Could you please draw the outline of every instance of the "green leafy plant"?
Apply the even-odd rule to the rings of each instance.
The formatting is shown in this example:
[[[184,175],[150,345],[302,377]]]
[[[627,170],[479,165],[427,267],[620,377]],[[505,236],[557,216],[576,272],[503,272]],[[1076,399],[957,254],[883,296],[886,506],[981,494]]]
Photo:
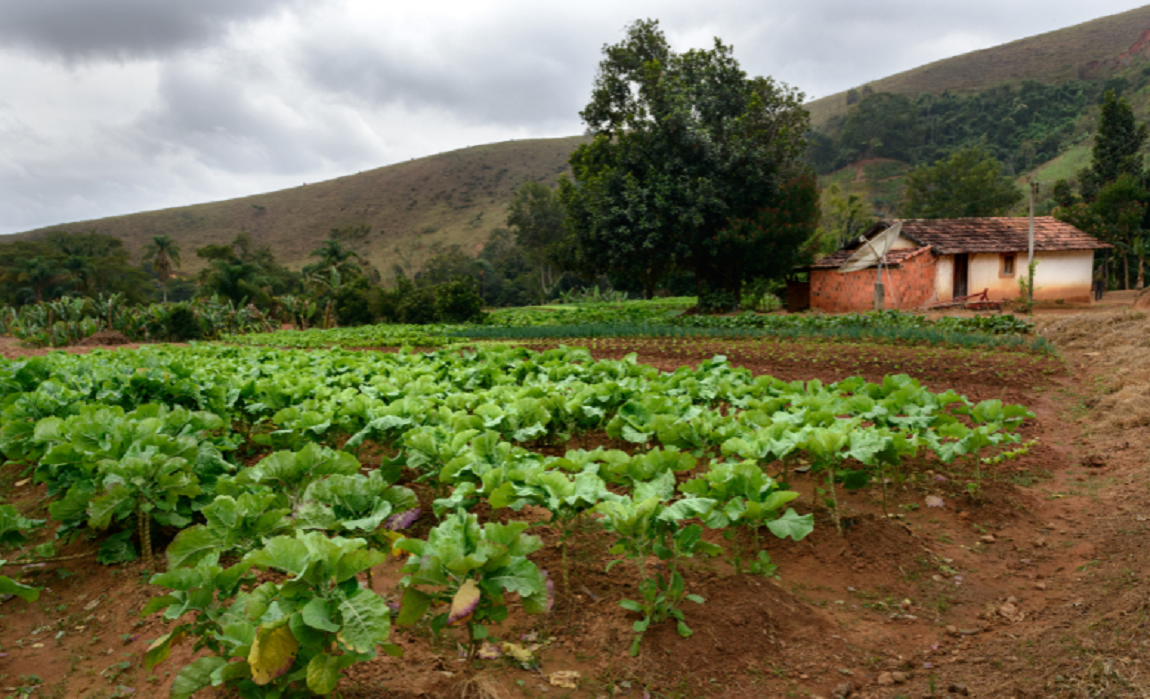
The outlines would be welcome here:
[[[409,527],[419,516],[419,502],[415,493],[406,487],[394,485],[400,474],[400,468],[393,466],[373,470],[369,476],[336,474],[312,483],[304,493],[303,502],[296,515],[296,527],[300,529],[320,529],[345,535],[364,538],[371,549],[389,552],[396,541],[402,538],[396,531]],[[367,568],[368,589],[373,589],[373,569]]]
[[[619,604],[625,609],[641,614],[643,618],[632,625],[636,635],[630,647],[631,656],[638,656],[643,635],[653,624],[657,625],[670,618],[676,619],[678,633],[686,638],[693,634],[679,606],[684,599],[700,604],[705,601],[701,596],[687,593],[684,579],[677,567],[682,559],[700,553],[714,555],[722,552],[719,547],[702,540],[703,527],[697,524],[683,526],[681,521],[695,517],[706,517],[716,505],[716,501],[705,498],[685,498],[668,505],[657,494],[642,500],[625,497],[600,503],[594,510],[603,516],[604,525],[616,536],[616,542],[609,552],[625,556],[608,564],[608,570],[621,561],[628,560],[635,564],[639,576],[641,600],[624,599]],[[647,558],[653,555],[667,564],[666,575],[659,564],[659,571],[652,577],[648,572]]]
[[[13,505],[2,505],[0,509],[0,546],[9,548],[23,545],[28,539],[26,532],[31,529],[42,526],[46,520],[38,520],[28,519],[20,515]]]
[[[362,539],[329,538],[319,532],[298,532],[294,537],[276,536],[231,569],[220,570],[209,557],[194,569],[182,568],[154,577],[152,583],[173,589],[175,593],[152,601],[144,611],[150,613],[166,607],[165,618],[176,619],[188,611],[197,612],[195,621],[180,626],[151,645],[145,663],[149,670],[168,657],[171,645],[185,636],[198,636],[196,647],[208,647],[213,653],[183,668],[173,684],[172,697],[185,697],[210,686],[232,686],[244,697],[303,697],[330,694],[336,687],[344,669],[355,663],[372,659],[379,648],[392,655],[402,655],[402,649],[388,642],[391,616],[383,599],[360,585],[356,574],[383,561],[385,553],[369,550]],[[250,569],[275,570],[289,578],[281,583],[267,582],[246,593],[239,590],[242,576]],[[226,607],[219,600],[233,599]]]
[[[9,576],[0,575],[0,594],[14,595],[28,602],[36,601],[39,597],[39,588],[24,585],[13,580]],[[6,562],[5,560],[0,560],[0,568],[2,568]]]
[[[761,530],[764,526],[779,538],[804,539],[813,529],[813,515],[800,516],[791,507],[781,513],[782,506],[798,497],[798,493],[783,490],[752,461],[713,464],[706,473],[681,485],[680,489],[683,493],[716,501],[717,505],[703,522],[711,529],[725,529],[733,524],[744,524],[753,536],[754,559],[746,562],[751,573],[772,576],[777,569],[761,545]],[[743,562],[746,558],[741,550],[736,550],[733,561],[736,573],[741,572]],[[737,542],[737,537],[732,535],[727,539]]]
[[[404,592],[397,623],[406,626],[415,624],[434,607],[430,624],[433,632],[438,633],[448,626],[466,626],[470,658],[490,634],[485,622],[498,623],[507,618],[508,610],[505,595],[509,592],[517,593],[526,613],[541,614],[550,610],[554,596],[550,579],[526,557],[544,546],[540,538],[524,534],[529,525],[524,522],[490,522],[480,527],[476,515],[459,511],[445,518],[442,523],[430,531],[427,540],[404,539],[395,548],[412,554],[402,569],[406,575],[401,582]]]
[[[151,523],[154,519],[160,523],[179,527],[189,525],[191,520],[179,513],[175,507],[180,498],[198,495],[201,491],[191,463],[179,456],[171,456],[153,446],[140,447],[134,444],[120,461],[107,460],[100,462],[98,479],[101,489],[88,506],[89,526],[95,529],[107,529],[113,521],[125,519],[135,513],[138,531],[145,562],[150,566],[152,559]]]
[[[200,510],[207,523],[190,526],[179,532],[168,547],[166,553],[169,568],[194,566],[202,559],[211,555],[234,553],[243,554],[262,545],[264,540],[290,527],[292,523],[287,519],[290,509],[276,506],[282,499],[277,494],[246,492],[235,498],[227,495],[220,495],[211,503]]]

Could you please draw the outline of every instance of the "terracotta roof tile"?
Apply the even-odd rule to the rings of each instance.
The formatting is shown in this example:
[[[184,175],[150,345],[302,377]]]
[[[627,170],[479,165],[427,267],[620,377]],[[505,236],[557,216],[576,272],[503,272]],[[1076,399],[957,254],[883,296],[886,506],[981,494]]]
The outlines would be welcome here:
[[[929,245],[939,254],[991,252],[1019,252],[1028,250],[1029,217],[988,217],[986,218],[928,219],[903,220],[902,235],[923,245]],[[1112,247],[1066,223],[1048,216],[1035,218],[1035,250],[1043,251],[1102,249]]]
[[[850,249],[842,249],[813,263],[809,268],[814,269],[833,269],[841,266],[857,251]],[[893,267],[897,267],[910,258],[926,251],[926,247],[905,249],[890,250],[883,258],[883,264]]]
[[[1024,252],[1028,249],[1029,217],[986,217],[980,218],[937,219],[903,219],[901,234],[924,248],[892,250],[884,258],[884,264],[897,266],[913,254],[928,246],[940,255],[967,253]],[[1062,251],[1113,248],[1108,244],[1104,243],[1073,226],[1048,216],[1035,218],[1035,251]],[[861,244],[855,239],[838,251],[815,262],[809,269],[832,269],[843,265]],[[901,220],[895,219],[877,223],[863,235],[869,238]]]

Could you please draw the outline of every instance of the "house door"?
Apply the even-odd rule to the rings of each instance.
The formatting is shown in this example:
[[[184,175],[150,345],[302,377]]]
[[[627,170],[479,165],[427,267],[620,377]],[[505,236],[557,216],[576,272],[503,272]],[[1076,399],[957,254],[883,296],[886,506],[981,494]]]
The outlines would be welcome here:
[[[955,254],[954,259],[953,286],[953,297],[958,298],[968,295],[968,254]]]

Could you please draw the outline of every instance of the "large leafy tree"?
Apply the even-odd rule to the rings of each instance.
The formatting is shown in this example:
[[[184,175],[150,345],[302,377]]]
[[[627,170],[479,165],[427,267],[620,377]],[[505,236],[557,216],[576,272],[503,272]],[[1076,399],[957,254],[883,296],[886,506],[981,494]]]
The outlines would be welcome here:
[[[163,291],[163,303],[167,305],[167,285],[173,269],[181,267],[180,249],[175,240],[166,235],[153,236],[151,243],[146,244],[142,261],[151,263],[154,270],[159,274]]]
[[[610,272],[639,280],[649,296],[670,271],[680,267],[693,270],[701,290],[725,290],[738,297],[742,279],[788,268],[799,258],[800,245],[777,238],[770,258],[753,255],[775,235],[771,227],[751,223],[769,219],[771,210],[794,207],[783,200],[814,181],[802,177],[808,116],[801,106],[803,94],[769,78],[747,76],[733,56],[732,49],[716,39],[713,49],[675,53],[654,20],[641,20],[630,25],[622,43],[605,46],[591,100],[581,114],[594,140],[577,148],[570,160],[575,180],[561,180],[560,197],[565,205],[580,265],[585,271]],[[806,222],[809,234],[817,221],[817,202]],[[797,201],[811,200],[805,193]]]
[[[907,174],[906,199],[901,213],[908,218],[951,218],[996,216],[1005,214],[1023,199],[1023,193],[1005,173],[1003,164],[990,153],[978,146],[959,149],[930,165],[917,167]]]
[[[557,264],[566,230],[565,223],[565,209],[555,190],[536,181],[528,181],[517,189],[508,207],[507,225],[514,233],[516,242],[535,268],[541,301],[546,301],[563,276],[563,272]]]

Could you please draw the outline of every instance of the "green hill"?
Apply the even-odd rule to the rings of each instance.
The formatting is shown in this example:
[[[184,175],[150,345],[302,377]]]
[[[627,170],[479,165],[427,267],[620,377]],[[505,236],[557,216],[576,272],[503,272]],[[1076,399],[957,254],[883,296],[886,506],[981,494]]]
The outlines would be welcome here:
[[[924,93],[939,94],[947,91],[960,94],[971,94],[1000,84],[1032,80],[1048,84],[1056,84],[1072,80],[1100,79],[1136,61],[1143,61],[1150,57],[1150,5],[994,47],[942,60],[871,82],[864,86],[824,97],[807,104],[815,128],[824,127],[833,117],[845,115],[848,107],[859,99],[863,91],[888,92],[913,97]]]
[[[229,242],[240,231],[248,231],[255,246],[269,245],[281,262],[295,269],[308,262],[308,254],[328,235],[329,229],[364,222],[372,228],[369,236],[354,247],[387,277],[394,263],[402,262],[417,270],[436,245],[460,244],[466,252],[477,253],[491,229],[505,225],[505,207],[516,187],[528,180],[551,183],[568,170],[567,159],[582,137],[501,142],[453,151],[312,184],[235,199],[65,224],[31,231],[8,238],[33,237],[52,230],[95,231],[120,237],[135,256],[154,234],[171,234],[182,248],[183,272],[193,272],[204,266],[193,250],[208,244]]]

